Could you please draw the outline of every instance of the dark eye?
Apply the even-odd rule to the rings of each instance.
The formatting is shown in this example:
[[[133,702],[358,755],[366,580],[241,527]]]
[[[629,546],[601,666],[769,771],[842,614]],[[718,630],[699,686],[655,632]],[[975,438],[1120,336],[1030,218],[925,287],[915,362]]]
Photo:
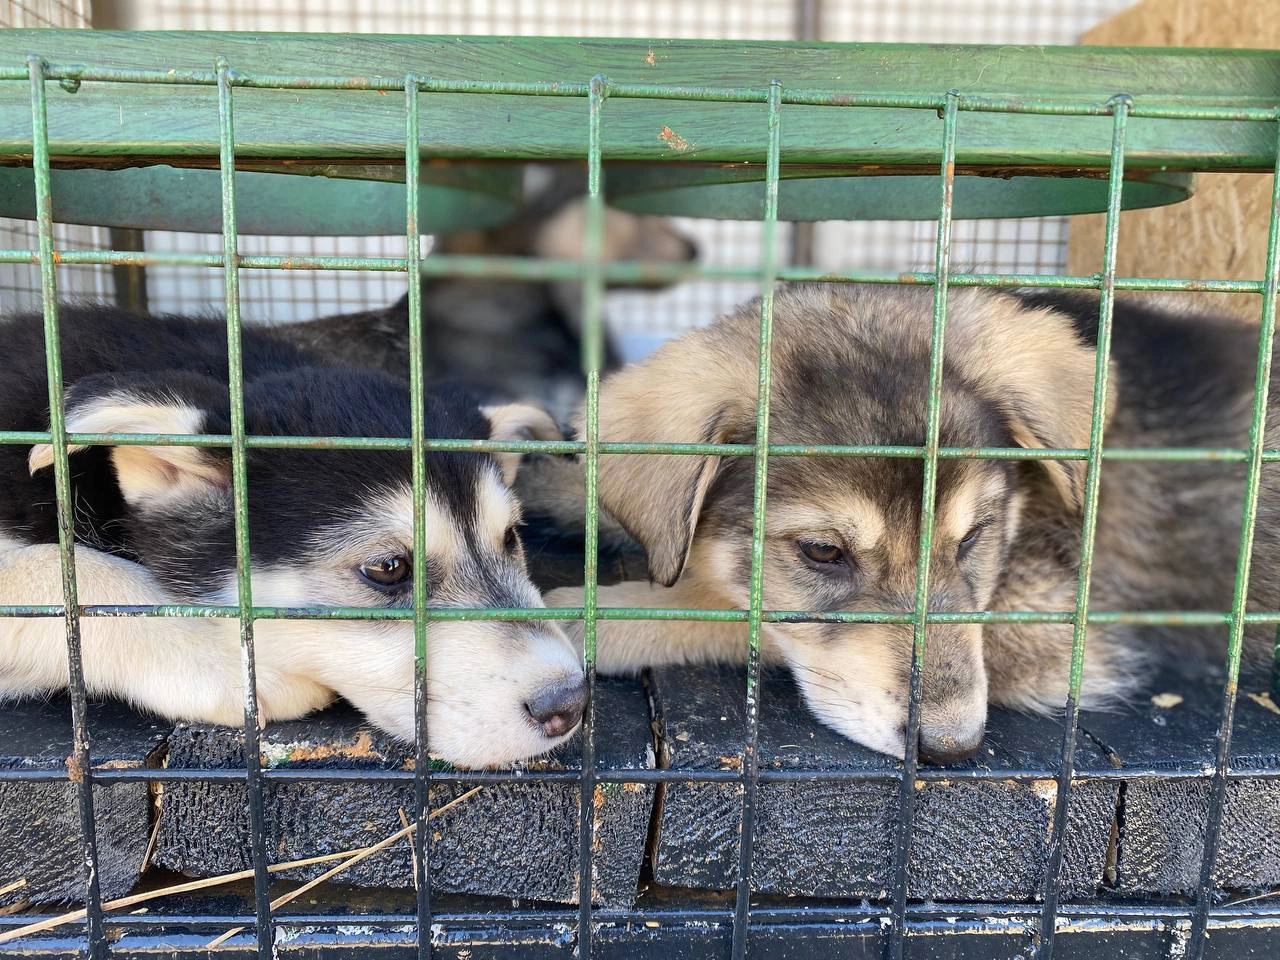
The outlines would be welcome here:
[[[412,575],[412,562],[407,556],[392,556],[361,565],[359,571],[362,577],[374,587],[385,590],[399,586],[409,581]]]
[[[957,558],[962,559],[969,553],[978,541],[984,529],[988,526],[991,521],[983,521],[970,530],[957,544]]]
[[[507,553],[515,553],[519,548],[521,544],[515,525],[507,528],[504,537],[504,548]]]
[[[842,565],[846,563],[846,558],[842,549],[836,545],[824,542],[812,541],[799,541],[798,546],[803,555],[809,560],[816,564],[833,565]]]

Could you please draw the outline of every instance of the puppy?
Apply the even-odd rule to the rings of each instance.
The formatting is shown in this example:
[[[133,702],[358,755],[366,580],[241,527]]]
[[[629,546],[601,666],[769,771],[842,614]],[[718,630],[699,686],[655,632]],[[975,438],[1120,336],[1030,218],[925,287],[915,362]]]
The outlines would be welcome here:
[[[1214,460],[1146,462],[1107,460],[1101,474],[1100,554],[1095,563],[1094,591],[1097,609],[1229,611],[1233,597],[1247,465]],[[1106,434],[1107,447],[1248,448],[1260,327],[1229,316],[1186,310],[1176,297],[1119,298],[1114,308],[1111,356],[1119,379],[1118,402]],[[1251,611],[1280,610],[1280,523],[1280,479],[1273,464],[1263,464],[1248,603]],[[1092,348],[1097,343],[1098,295],[1063,291],[1020,291],[1014,295],[1023,306],[1058,310],[1069,317],[1081,339]],[[1170,627],[1145,628],[1138,640],[1155,641],[1154,649],[1187,654],[1209,651],[1220,663],[1227,627],[1206,628]],[[1275,627],[1256,623],[1246,630],[1245,654],[1250,663],[1268,659]],[[1272,383],[1265,446],[1272,449],[1280,440],[1279,395]],[[1009,631],[987,632],[989,644]]]
[[[925,430],[932,296],[930,289],[805,285],[780,288],[775,299],[770,441],[782,444],[923,444]],[[765,609],[910,612],[914,609],[923,470],[920,458],[825,457],[770,458],[763,559]],[[1089,444],[1095,363],[1096,306],[953,288],[948,295],[939,442],[948,447],[1084,448]],[[1075,604],[1086,462],[946,459],[939,461],[929,595],[930,611],[1072,610]],[[1227,609],[1242,485],[1219,465],[1107,463],[1103,470],[1091,603],[1092,609]],[[600,500],[646,548],[652,582],[602,588],[600,606],[747,608],[754,477],[752,458],[605,456],[600,461]],[[755,438],[759,305],[756,301],[610,378],[601,391],[602,440],[752,444]],[[988,701],[1038,713],[1062,709],[1067,693],[1073,628],[1060,624],[932,624],[927,631],[921,706],[921,757],[940,764],[965,758],[981,745]],[[1244,422],[1238,379],[1248,336],[1213,347],[1218,330],[1162,318],[1166,346],[1150,353],[1151,330],[1117,315],[1107,445],[1241,445]],[[815,716],[853,740],[890,755],[903,755],[913,627],[887,624],[775,623],[761,628],[765,656],[788,665]],[[607,621],[599,624],[600,672],[625,674],[656,664],[743,660],[747,646],[744,624]],[[1145,638],[1129,627],[1090,628],[1081,701],[1086,708],[1102,708],[1130,694],[1143,674]],[[547,598],[553,606],[578,604],[581,590],[557,590]]]
[[[426,277],[421,281],[425,372],[429,379],[459,378],[487,400],[531,402],[549,410],[561,423],[567,423],[582,397],[586,384],[582,369],[582,296],[580,283],[457,277]],[[438,236],[433,252],[478,256],[512,256],[545,259],[582,260],[586,230],[586,173],[581,164],[532,168],[525,206],[516,218],[497,227]],[[408,295],[387,308],[284,325],[275,329],[283,337],[321,355],[343,357],[345,362],[383,369],[406,378],[408,374]],[[696,247],[664,218],[643,216],[606,208],[603,254],[605,261],[630,260],[664,263],[688,262],[696,257]],[[605,328],[603,370],[618,367],[618,349]]]
[[[519,458],[462,453],[430,454],[426,461],[428,556],[412,555],[411,457],[407,452],[251,448],[247,454],[249,535],[254,605],[410,607],[413,577],[426,576],[431,606],[532,607],[543,604],[526,571],[518,502],[509,490]],[[75,449],[71,456],[79,601],[85,604],[237,603],[230,450],[215,447],[121,446]],[[464,767],[504,764],[544,752],[572,735],[587,696],[577,654],[561,630],[550,623],[440,623],[428,629],[428,719],[431,753]],[[68,307],[61,310],[66,421],[69,432],[227,434],[229,427],[225,326],[220,322],[130,315],[105,307]],[[260,619],[255,624],[257,689],[263,721],[300,717],[341,695],[391,734],[414,738],[414,636],[407,621],[316,621]],[[244,700],[236,619],[84,618],[82,628],[85,681],[90,694],[117,696],[169,718],[231,724],[242,723]],[[245,423],[249,435],[409,436],[410,396],[402,382],[381,372],[320,365],[294,347],[247,328],[244,333]],[[61,603],[50,446],[0,446],[0,603]],[[0,619],[0,697],[33,695],[66,687],[68,666],[61,619]],[[43,335],[38,318],[23,316],[0,322],[9,360],[0,371],[0,423],[22,431],[48,428]],[[504,438],[555,427],[545,413],[521,405],[482,409],[458,392],[435,392],[426,396],[426,431],[432,438]]]
[[[587,386],[582,370],[582,296],[579,282],[510,281],[461,277],[427,277],[422,280],[423,351],[424,371],[429,379],[457,381],[488,403],[532,402],[550,411],[560,423],[568,423]],[[517,218],[497,227],[440,236],[435,249],[441,253],[581,260],[584,254],[587,181],[584,168],[578,164],[531,168],[527,203]],[[534,455],[527,458],[516,483],[516,494],[524,505],[526,541],[535,557],[534,574],[540,588],[582,583],[585,498],[582,469],[570,458]],[[328,317],[272,328],[277,335],[318,355],[408,376],[408,295],[387,308]],[[676,263],[694,260],[697,248],[664,218],[641,216],[606,208],[603,255],[606,261],[629,260]],[[604,511],[600,516],[600,569],[603,583],[644,574],[643,552]],[[603,370],[617,369],[619,352],[605,328]]]

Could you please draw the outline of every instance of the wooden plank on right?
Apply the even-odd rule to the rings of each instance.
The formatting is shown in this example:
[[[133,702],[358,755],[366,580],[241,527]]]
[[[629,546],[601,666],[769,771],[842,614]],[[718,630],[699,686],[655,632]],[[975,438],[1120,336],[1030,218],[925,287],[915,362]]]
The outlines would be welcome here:
[[[1186,202],[1156,209],[1127,211],[1121,215],[1118,273],[1123,276],[1173,277],[1201,279],[1259,280],[1263,278],[1272,177],[1255,173],[1214,173],[1197,175],[1195,195]],[[1083,43],[1102,46],[1197,47],[1280,49],[1280,19],[1273,4],[1247,0],[1143,0],[1084,34]],[[1068,248],[1068,271],[1074,275],[1089,275],[1101,270],[1104,228],[1101,214],[1071,217]],[[1261,310],[1260,299],[1253,294],[1197,293],[1179,294],[1175,300],[1182,306],[1229,313],[1257,323]]]
[[[892,849],[898,821],[899,761],[863,748],[824,727],[809,713],[789,677],[771,674],[763,685],[760,728],[761,770],[847,771],[857,779],[764,782],[759,786],[752,883],[755,890],[790,895],[881,899],[888,896],[892,880]],[[1056,786],[1054,775],[1064,730],[1057,720],[996,712],[990,719],[987,744],[976,758],[956,767],[956,778],[919,782],[911,861],[911,896],[922,899],[988,901],[1032,898],[1042,889]],[[734,669],[682,666],[653,672],[661,766],[685,770],[739,770],[743,745],[745,674]],[[741,793],[740,784],[670,784],[665,787],[655,848],[654,877],[658,883],[706,889],[730,889],[736,881]],[[1111,759],[1082,738],[1077,759],[1079,775],[1070,805],[1063,887],[1072,897],[1090,894],[1103,882],[1119,784],[1090,778],[1089,773],[1111,770]],[[974,768],[1014,771],[1045,770],[1043,778],[972,780],[963,775]]]

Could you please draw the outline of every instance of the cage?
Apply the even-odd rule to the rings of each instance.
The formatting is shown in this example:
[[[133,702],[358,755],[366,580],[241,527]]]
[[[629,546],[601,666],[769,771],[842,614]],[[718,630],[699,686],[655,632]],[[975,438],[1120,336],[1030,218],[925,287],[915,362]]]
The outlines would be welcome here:
[[[319,3],[292,5],[239,0],[218,4],[98,0],[93,9],[93,25],[102,29],[284,31],[360,33],[654,37],[750,40],[786,39],[849,42],[970,42],[1032,44],[1075,44],[1083,31],[1125,6],[1129,0],[1094,0],[1066,5],[1055,0],[992,4],[969,0],[959,4],[925,0],[891,8],[873,4],[823,4],[820,0],[712,2],[693,10],[680,3],[633,4],[612,0],[587,7],[558,0],[546,3],[433,4],[427,8],[390,4],[366,11]],[[929,223],[889,220],[780,224],[782,263],[833,268],[928,268],[932,258],[932,235]],[[752,283],[729,279],[677,283],[662,291],[607,290],[606,322],[627,358],[638,356],[669,336],[700,324],[755,293]],[[304,274],[247,274],[242,294],[253,322],[284,322],[388,304],[403,292],[395,275],[316,272]],[[1066,272],[1066,219],[1050,218],[958,220],[953,227],[954,261],[966,269],[1038,273]],[[206,272],[188,267],[155,265],[118,276],[121,286],[133,283],[130,302],[135,302],[140,277],[152,310],[188,312],[221,308],[221,285]],[[760,243],[758,222],[680,218],[677,225],[698,241],[704,260],[725,267],[750,266]],[[254,235],[245,238],[245,252],[382,256],[399,252],[399,236],[317,237]],[[209,253],[218,251],[217,235],[149,231],[116,239],[134,246],[150,243],[159,249]],[[29,268],[13,288],[18,307],[35,307],[39,280]],[[89,25],[17,19],[10,23],[14,26]],[[81,268],[87,278],[96,268]]]
[[[0,442],[54,447],[63,567],[63,603],[5,606],[6,618],[63,618],[71,663],[69,757],[0,769],[7,791],[56,784],[80,814],[61,866],[83,875],[83,907],[71,913],[0,916],[0,941],[32,955],[205,952],[213,941],[237,953],[318,955],[347,949],[461,956],[735,955],[847,950],[851,955],[991,955],[991,952],[1199,956],[1273,950],[1280,913],[1222,895],[1278,882],[1266,860],[1268,824],[1274,823],[1277,727],[1262,704],[1236,701],[1245,624],[1280,622],[1280,613],[1245,611],[1257,504],[1280,259],[1273,197],[1266,276],[1255,280],[1117,277],[1116,254],[1121,207],[1172,203],[1189,195],[1193,173],[1276,170],[1275,53],[598,40],[11,31],[0,39],[0,157],[7,162],[7,211],[36,220],[38,249],[0,250],[0,262],[38,265],[46,342],[59,343],[59,271],[84,265],[170,265],[221,270],[224,285],[233,416],[226,436],[68,434],[57,350],[50,350],[48,433],[6,430]],[[570,452],[583,456],[587,490],[585,596],[582,609],[452,609],[426,606],[425,584],[399,618],[413,622],[421,684],[431,621],[580,618],[592,676],[595,628],[602,620],[693,619],[747,624],[750,640],[744,694],[720,719],[734,740],[680,715],[695,695],[675,680],[649,685],[649,695],[600,681],[578,756],[552,767],[508,771],[456,771],[433,764],[420,710],[417,749],[410,758],[355,733],[334,748],[260,728],[256,697],[248,697],[242,741],[216,759],[200,747],[201,730],[117,749],[94,728],[79,658],[79,620],[105,616],[231,617],[240,623],[252,687],[253,623],[269,619],[369,619],[369,608],[282,609],[254,606],[248,577],[245,453],[254,447],[388,445],[410,451]],[[923,464],[922,514],[932,517],[938,464],[948,459],[1028,459],[1028,450],[941,445],[938,416],[948,289],[980,286],[1095,290],[1101,294],[1094,407],[1088,448],[1038,450],[1030,458],[1087,462],[1082,572],[1073,610],[953,614],[930,608],[928,561],[933,532],[924,524],[918,546],[923,561],[910,614],[766,610],[760,557],[768,466],[773,457],[917,457]],[[237,392],[241,389],[239,275],[243,270],[431,273],[577,280],[584,286],[587,350],[586,432],[580,441],[461,441],[425,436],[419,405],[411,437],[375,438],[247,436]],[[1180,766],[1104,750],[1081,738],[1078,699],[1087,625],[1128,618],[1148,623],[1162,618],[1138,611],[1090,611],[1089,556],[1097,517],[1098,484],[1105,459],[1233,459],[1247,468],[1245,508],[1233,608],[1200,616],[1230,630],[1231,644],[1205,756]],[[598,409],[601,302],[606,281],[655,269],[639,263],[606,263],[601,255],[606,180],[611,201],[646,212],[696,211],[762,222],[759,262],[749,268],[677,265],[670,277],[731,279],[759,284],[760,308],[756,441],[747,445],[602,443]],[[769,444],[771,301],[777,280],[926,285],[933,291],[928,430],[919,446],[796,448]],[[233,452],[239,596],[232,605],[82,605],[77,602],[68,445],[223,445]],[[746,610],[609,609],[597,603],[595,488],[601,456],[749,456],[755,465],[751,602]],[[1262,300],[1251,444],[1246,450],[1114,450],[1102,444],[1113,294],[1126,290],[1243,292]],[[915,641],[906,755],[903,761],[778,762],[767,748],[787,731],[762,708],[761,632],[764,624],[802,619],[893,617],[912,626]],[[1072,626],[1073,664],[1065,724],[1038,726],[1037,750],[1010,742],[995,761],[937,770],[920,763],[915,744],[926,626],[950,618],[954,623],[1053,622]],[[586,256],[580,263],[421,254],[421,235],[430,217],[501,215],[514,161],[584,160],[590,177]],[[1108,221],[1103,263],[1095,274],[964,273],[952,269],[952,217],[1104,211]],[[171,818],[182,805],[223,792],[187,830],[233,822],[249,866],[216,857],[237,844],[214,834],[205,865],[213,880],[251,883],[246,900],[191,900],[171,912],[116,914],[156,898],[143,888],[104,897],[104,884],[132,890],[142,870],[121,870],[102,856],[144,864],[183,827],[144,809],[153,784]],[[839,217],[936,223],[932,261],[925,270],[783,266],[779,221]],[[449,874],[497,854],[458,837],[438,819],[464,810],[479,789],[506,804],[481,815],[569,817],[574,829],[567,862],[563,850],[539,850],[524,886],[479,888],[474,874]],[[400,207],[405,254],[352,256],[241,253],[241,226],[299,216],[339,216],[351,196],[365,219]],[[777,819],[824,784],[837,797],[868,797],[890,813],[867,821],[859,849],[836,850],[837,858],[876,857],[849,887],[787,876],[803,859],[796,846],[821,843],[821,833],[779,845],[795,822]],[[1161,830],[1159,810],[1171,798],[1192,796],[1191,883],[1153,900],[1116,898],[1104,874],[1141,869],[1119,863],[1115,830],[1138,830],[1146,790],[1153,850],[1171,852],[1187,834]],[[192,221],[217,222],[222,248],[215,252],[102,250],[61,246],[52,222],[143,228],[148,196],[190,200]],[[316,824],[303,822],[291,836],[284,811],[313,803],[327,817],[326,784],[408,798],[403,822],[352,848],[294,854]],[[346,894],[304,912],[280,911],[397,844],[414,877],[413,893]],[[309,197],[278,188],[255,194],[262,177],[326,174]],[[947,837],[961,822],[988,813],[980,839],[991,859],[966,860],[973,837]],[[130,805],[143,807],[143,832],[102,819]],[[272,876],[285,870],[307,882],[272,898]],[[413,545],[424,554],[425,532],[419,473]],[[422,332],[421,305],[409,284],[410,342]],[[700,757],[683,744],[734,745],[729,756]],[[1255,743],[1242,756],[1234,739],[1239,710]],[[640,899],[636,883],[646,846],[655,865]],[[1000,849],[1015,826],[1040,837]],[[167,860],[178,872],[199,873],[192,856]],[[421,386],[423,355],[407,357],[414,385]],[[640,733],[617,730],[618,717],[641,718]],[[652,750],[650,723],[671,734]],[[700,679],[743,690],[740,677]],[[969,898],[990,873],[1002,881]]]

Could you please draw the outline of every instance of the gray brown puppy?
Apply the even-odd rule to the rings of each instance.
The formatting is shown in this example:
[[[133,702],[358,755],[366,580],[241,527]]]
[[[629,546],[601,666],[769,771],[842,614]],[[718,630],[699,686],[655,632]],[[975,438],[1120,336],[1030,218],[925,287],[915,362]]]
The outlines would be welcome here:
[[[780,288],[775,298],[770,440],[782,444],[882,444],[919,446],[924,440],[932,299],[931,289],[803,285]],[[910,612],[914,606],[923,468],[920,458],[771,457],[763,558],[766,609]],[[950,447],[1084,448],[1089,444],[1095,364],[1096,301],[951,289],[948,304],[940,417],[941,445]],[[934,611],[1070,611],[1075,602],[1086,464],[1079,460],[1016,461],[947,458],[939,462],[929,604]],[[1240,464],[1107,462],[1103,471],[1092,594],[1092,609],[1227,609],[1243,478]],[[601,590],[600,605],[744,609],[748,605],[753,469],[750,457],[604,457],[600,467],[601,501],[646,548],[653,583],[628,583]],[[1196,319],[1122,304],[1117,315],[1107,446],[1240,446],[1244,444],[1256,331],[1230,321]],[[601,391],[602,440],[752,443],[755,435],[758,301],[609,378]],[[1038,713],[1060,710],[1066,701],[1072,631],[1066,624],[943,624],[929,626],[923,678],[921,749],[924,758],[943,763],[970,755],[982,741],[988,701]],[[901,624],[775,623],[763,629],[764,653],[790,667],[811,709],[824,722],[862,744],[898,756],[903,750],[913,629]],[[625,673],[662,663],[742,660],[747,646],[743,624],[608,621],[599,626],[599,664],[602,673]],[[1115,625],[1089,629],[1083,705],[1105,707],[1130,694],[1142,677],[1148,641],[1171,637]],[[1255,569],[1274,610],[1279,591],[1271,585],[1277,542],[1264,530]],[[552,592],[549,605],[577,605],[580,590]],[[1268,493],[1263,526],[1280,500]]]

